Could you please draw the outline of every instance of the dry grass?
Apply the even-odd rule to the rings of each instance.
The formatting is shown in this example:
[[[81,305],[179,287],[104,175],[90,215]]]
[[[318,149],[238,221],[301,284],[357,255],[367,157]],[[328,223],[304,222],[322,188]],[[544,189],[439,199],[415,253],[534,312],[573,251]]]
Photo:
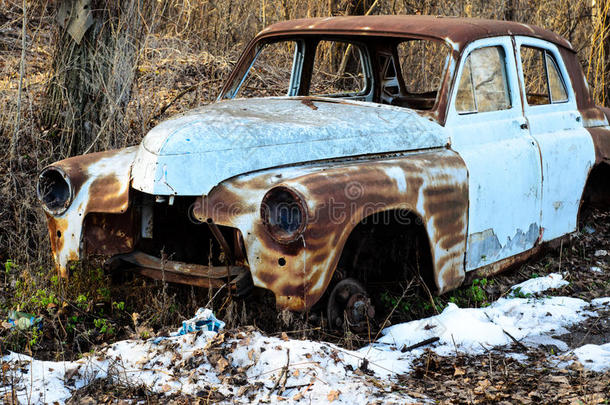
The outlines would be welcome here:
[[[382,14],[424,14],[511,19],[548,28],[568,38],[577,49],[597,101],[603,102],[607,99],[609,53],[603,42],[608,36],[608,1],[594,8],[589,1],[553,0],[459,0],[454,2],[398,0],[263,0],[256,2],[239,2],[216,0],[151,0],[116,2],[118,8],[99,12],[109,19],[86,35],[84,48],[78,47],[56,25],[54,19],[57,3],[46,0],[0,0],[0,155],[0,262],[12,261],[18,265],[10,267],[4,278],[0,300],[0,317],[15,303],[10,293],[18,279],[34,280],[38,288],[45,288],[51,268],[45,218],[35,197],[36,174],[50,162],[78,153],[122,147],[138,143],[150,128],[169,116],[213,101],[221,85],[246,42],[265,26],[277,21],[295,18],[359,13]],[[202,297],[188,294],[191,306]],[[94,1],[99,7],[115,2]],[[163,306],[156,306],[154,310],[163,311]],[[103,46],[97,41],[104,37]],[[81,85],[73,86],[74,79]]]

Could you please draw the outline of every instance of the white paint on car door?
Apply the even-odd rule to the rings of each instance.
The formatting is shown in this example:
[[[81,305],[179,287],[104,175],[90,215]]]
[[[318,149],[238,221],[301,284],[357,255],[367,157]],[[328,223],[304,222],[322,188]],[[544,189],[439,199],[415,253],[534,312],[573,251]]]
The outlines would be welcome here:
[[[469,212],[466,271],[476,269],[532,248],[540,236],[541,168],[539,150],[535,140],[530,136],[522,111],[517,73],[512,42],[508,36],[477,41],[467,47],[463,54],[451,96],[446,126],[451,137],[451,147],[464,159],[469,175]],[[510,103],[495,111],[486,105],[482,112],[475,100],[470,101],[478,112],[464,113],[465,106],[470,102],[457,92],[461,86],[468,86],[468,80],[461,81],[464,71],[474,89],[484,86],[498,74],[504,75]],[[467,57],[486,47],[498,47],[505,60],[502,73],[497,68],[487,80],[484,76],[487,68],[485,58],[472,58],[478,63],[470,62],[469,66]],[[473,74],[478,69],[479,73]]]
[[[577,107],[569,76],[557,47],[549,42],[529,37],[516,37],[517,63],[521,82],[525,87],[524,69],[522,63],[522,46],[547,51],[552,61],[545,67],[547,71],[559,70],[567,95],[567,101],[564,95],[556,96],[550,94],[549,103],[538,105],[529,105],[528,97],[524,97],[524,113],[529,125],[530,133],[536,140],[541,151],[542,171],[543,175],[541,227],[543,231],[542,240],[547,241],[577,230],[577,217],[583,190],[590,170],[595,161],[595,152],[591,136],[583,126],[583,121]],[[554,84],[547,82],[549,93],[553,93]],[[526,89],[521,90],[526,94]]]

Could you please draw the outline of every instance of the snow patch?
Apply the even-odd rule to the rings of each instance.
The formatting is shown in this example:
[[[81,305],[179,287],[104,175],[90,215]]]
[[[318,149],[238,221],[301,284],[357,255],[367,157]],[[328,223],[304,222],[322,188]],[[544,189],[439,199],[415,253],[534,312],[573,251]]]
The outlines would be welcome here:
[[[605,298],[600,298],[594,299],[591,301],[591,305],[595,307],[599,307],[601,308],[605,306],[606,306],[610,307],[610,297],[603,297]]]
[[[585,367],[597,372],[610,368],[610,345],[587,345],[567,353],[567,344],[552,337],[568,332],[567,327],[597,315],[594,310],[610,306],[610,298],[601,298],[588,302],[572,297],[518,298],[500,298],[485,308],[460,308],[451,302],[440,315],[392,326],[382,331],[382,337],[368,346],[356,351],[347,350],[325,342],[320,342],[266,336],[250,328],[240,332],[217,332],[204,327],[198,332],[156,340],[126,340],[100,348],[94,353],[72,362],[56,362],[40,361],[21,354],[11,353],[1,358],[17,381],[14,386],[20,403],[64,403],[75,391],[97,379],[108,378],[133,385],[144,385],[154,392],[171,394],[180,393],[195,395],[207,386],[231,399],[234,403],[299,402],[326,403],[332,399],[334,404],[367,403],[380,400],[385,403],[403,403],[412,401],[393,384],[394,377],[410,372],[413,361],[430,349],[440,355],[481,354],[491,349],[512,346],[515,340],[526,346],[554,345],[559,351],[578,359]],[[514,286],[530,294],[567,284],[559,274],[552,274]],[[439,338],[433,343],[408,351],[403,349],[431,338]],[[522,353],[508,353],[513,358],[527,360]],[[200,318],[212,319],[211,313],[199,314]],[[237,377],[242,378],[242,385],[234,382]],[[2,393],[9,387],[0,387]]]
[[[402,353],[400,349],[434,337],[440,337],[439,341],[431,347],[438,355],[449,356],[459,353],[472,354],[481,354],[493,347],[508,346],[514,343],[511,336],[525,345],[534,346],[551,343],[566,348],[547,334],[557,335],[568,332],[566,327],[582,321],[596,313],[584,309],[590,305],[581,299],[566,297],[551,297],[542,299],[502,298],[485,308],[460,308],[450,303],[440,315],[396,325],[385,329],[378,343],[364,348],[359,351],[369,360],[371,368],[379,374],[386,376],[408,372],[414,359],[423,354],[426,347],[419,348],[407,353]]]
[[[559,288],[569,284],[570,283],[564,280],[562,275],[558,273],[552,273],[546,276],[534,278],[525,281],[512,287],[510,293],[514,296],[523,296],[532,295],[546,291],[546,290]]]
[[[574,350],[573,353],[584,367],[593,371],[602,372],[610,370],[610,342],[603,345],[588,344]]]

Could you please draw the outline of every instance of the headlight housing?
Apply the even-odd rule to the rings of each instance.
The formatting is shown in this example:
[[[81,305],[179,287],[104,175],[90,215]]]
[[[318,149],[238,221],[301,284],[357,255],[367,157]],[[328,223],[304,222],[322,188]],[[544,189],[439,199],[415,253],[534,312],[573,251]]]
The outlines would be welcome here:
[[[293,242],[302,234],[307,222],[307,211],[303,200],[297,192],[289,188],[282,186],[278,186],[268,191],[263,198],[261,205],[261,217],[265,228],[272,238],[278,242],[284,244]]]
[[[47,167],[39,175],[37,186],[37,193],[38,199],[42,202],[44,210],[53,215],[61,215],[66,211],[72,202],[73,196],[73,189],[70,179],[64,171],[57,167]]]

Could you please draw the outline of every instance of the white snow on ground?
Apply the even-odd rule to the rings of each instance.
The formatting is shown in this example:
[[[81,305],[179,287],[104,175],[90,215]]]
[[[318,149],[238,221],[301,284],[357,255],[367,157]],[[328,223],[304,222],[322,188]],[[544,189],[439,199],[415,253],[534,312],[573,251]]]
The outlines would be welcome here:
[[[610,309],[610,297],[607,297],[603,298],[598,298],[591,301],[591,304],[596,307],[602,307],[605,305],[609,307]]]
[[[99,349],[92,354],[74,362],[42,362],[14,352],[2,358],[2,362],[8,364],[18,381],[16,386],[20,401],[27,403],[61,403],[68,399],[73,391],[97,379],[109,376],[120,382],[145,385],[154,392],[196,394],[206,387],[211,387],[237,403],[258,403],[283,399],[288,403],[300,402],[325,403],[332,400],[334,404],[368,403],[379,400],[385,403],[404,403],[410,400],[404,393],[396,392],[393,386],[394,376],[409,372],[413,361],[429,348],[441,355],[452,356],[455,352],[477,354],[494,347],[510,346],[513,342],[510,336],[528,347],[552,343],[562,350],[568,347],[550,336],[568,332],[565,328],[596,315],[595,309],[610,305],[610,298],[596,299],[590,304],[580,299],[566,297],[543,298],[502,298],[485,308],[459,308],[451,303],[440,315],[389,327],[376,342],[357,351],[349,351],[328,343],[266,336],[253,330],[241,332],[235,335],[207,331],[166,338],[160,342],[133,340],[122,341]],[[601,346],[587,345],[566,354],[579,361],[590,370],[599,371],[610,368],[610,343]],[[554,288],[564,279],[548,276],[535,279],[537,287],[530,286],[532,291],[541,292],[543,287]],[[403,353],[400,349],[437,336],[438,342]],[[375,375],[368,375],[359,370],[364,358]],[[11,387],[7,385],[0,388],[1,396]]]
[[[608,344],[600,345],[588,344],[574,350],[573,354],[577,357],[579,362],[589,369],[595,371],[600,372],[605,371],[610,369],[610,343],[606,343]]]
[[[122,341],[101,349],[93,355],[74,362],[45,362],[34,360],[27,356],[14,353],[2,358],[3,362],[19,364],[22,377],[17,387],[20,401],[27,403],[44,403],[63,402],[69,398],[72,391],[84,386],[96,379],[111,376],[130,385],[145,384],[151,391],[171,393],[179,392],[195,395],[206,386],[216,387],[218,392],[233,398],[239,403],[249,403],[248,392],[239,393],[231,384],[223,384],[223,379],[227,377],[221,372],[229,366],[221,360],[213,366],[206,355],[206,347],[215,333],[205,332],[199,335],[194,333],[168,338],[156,345],[152,339],[145,341]],[[403,403],[410,398],[390,393],[391,385],[378,382],[378,378],[350,371],[340,350],[333,345],[311,341],[289,340],[264,336],[257,332],[251,332],[229,343],[237,346],[228,357],[234,367],[243,367],[248,384],[258,385],[254,393],[256,403],[279,399],[277,389],[284,387],[281,397],[291,400],[305,399],[314,403],[328,402],[329,397],[336,398],[333,403],[341,404],[367,403],[383,393],[385,403]],[[279,375],[290,360],[286,381],[281,379],[276,387]]]
[[[509,335],[527,345],[549,344],[547,333],[560,334],[567,332],[565,327],[579,322],[596,314],[585,309],[589,304],[583,300],[567,297],[552,297],[542,299],[502,298],[485,308],[459,308],[452,303],[439,315],[390,327],[384,330],[384,336],[377,341],[381,344],[374,344],[359,351],[371,362],[371,368],[380,374],[390,375],[409,371],[411,360],[423,354],[425,347],[404,354],[398,349],[415,344],[428,338],[439,337],[439,342],[431,347],[438,355],[448,356],[458,353],[480,354],[495,346],[507,346],[513,342]]]
[[[562,275],[558,273],[552,273],[544,277],[533,278],[516,285],[511,288],[511,294],[514,296],[525,296],[532,295],[551,289],[555,289],[570,284],[565,280],[564,280]]]
[[[564,367],[572,363],[572,360],[576,359],[587,369],[598,372],[602,372],[610,370],[610,343],[599,345],[587,344],[564,354],[565,355],[559,357],[558,367]],[[610,310],[610,297],[593,299],[590,305],[596,309],[603,309]],[[566,358],[569,358],[569,361],[562,361]]]

